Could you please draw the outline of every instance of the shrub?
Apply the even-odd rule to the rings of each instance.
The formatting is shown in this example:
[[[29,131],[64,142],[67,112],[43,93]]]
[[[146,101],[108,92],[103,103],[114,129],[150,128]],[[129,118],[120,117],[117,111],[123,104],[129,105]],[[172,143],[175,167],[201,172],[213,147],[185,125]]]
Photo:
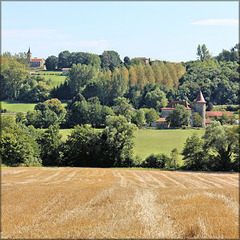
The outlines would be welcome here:
[[[152,154],[146,158],[144,162],[140,165],[143,167],[150,168],[165,168],[167,164],[168,166],[171,161],[171,159],[165,154],[161,154],[162,153],[158,154]]]

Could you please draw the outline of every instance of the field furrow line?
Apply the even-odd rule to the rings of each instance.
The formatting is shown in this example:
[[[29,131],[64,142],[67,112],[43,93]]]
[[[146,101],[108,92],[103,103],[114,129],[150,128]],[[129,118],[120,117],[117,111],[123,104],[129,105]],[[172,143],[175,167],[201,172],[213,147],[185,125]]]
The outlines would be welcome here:
[[[210,184],[212,185],[208,187],[210,188],[215,188],[215,187],[219,188],[223,188],[223,186],[213,181],[209,180],[206,179],[197,175],[193,176],[195,177],[200,180],[200,181],[205,182],[209,184]]]
[[[145,176],[148,181],[149,182],[153,183],[152,186],[152,187],[157,188],[161,187],[162,188],[166,188],[167,186],[163,183],[164,182],[160,180],[152,175],[154,173],[147,173]],[[155,183],[157,184],[154,184]]]
[[[157,173],[157,174],[162,176],[171,181],[177,186],[175,187],[188,188],[186,186],[178,181],[172,177],[168,177],[170,176],[166,175],[170,173]]]
[[[224,179],[217,177],[219,178],[212,177],[213,181],[216,182],[221,183],[219,184],[230,185],[235,187],[239,187],[239,183],[237,182],[233,182],[229,180]]]

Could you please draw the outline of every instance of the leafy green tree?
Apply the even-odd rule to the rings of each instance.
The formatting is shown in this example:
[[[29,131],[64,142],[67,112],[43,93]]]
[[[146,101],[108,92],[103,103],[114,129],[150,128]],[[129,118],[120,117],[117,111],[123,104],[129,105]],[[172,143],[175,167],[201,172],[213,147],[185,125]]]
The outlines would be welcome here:
[[[201,45],[199,44],[197,48],[197,56],[198,56],[200,60],[210,59],[211,57],[211,56],[208,49],[207,48],[205,44]]]
[[[135,110],[135,113],[134,111],[132,122],[134,123],[139,127],[141,127],[145,125],[146,124],[145,113],[143,109],[138,109],[140,110]]]
[[[75,126],[67,140],[65,144],[64,145],[64,156],[61,165],[69,166],[82,167],[94,167],[101,166],[100,161],[102,160],[98,158],[102,157],[101,156],[99,149],[100,137],[100,132],[94,129],[87,125],[80,125],[82,126],[76,125],[78,126]]]
[[[63,106],[60,100],[56,98],[51,98],[53,99],[46,100],[45,102],[49,109],[55,113],[57,114],[58,118],[58,123],[61,124],[65,121],[66,110]]]
[[[132,117],[132,112],[131,110],[132,106],[129,102],[129,100],[123,97],[119,97],[115,99],[114,100],[114,108],[113,106],[114,111],[117,116],[121,115],[125,117],[126,117],[127,121],[130,122]]]
[[[47,83],[43,81],[38,81],[37,84],[26,93],[25,94],[25,100],[29,102],[42,102],[50,98],[51,96],[51,90],[52,86]]]
[[[66,79],[71,90],[72,94],[76,94],[82,91],[85,85],[96,78],[97,76],[97,71],[95,67],[94,66],[81,64],[80,63],[76,65],[74,63]]]
[[[128,123],[124,116],[108,116],[106,122],[107,122],[107,126],[103,131],[101,135],[101,153],[102,161],[105,167],[115,166],[113,167],[122,166],[128,166],[133,156],[133,151],[134,141],[133,143],[134,132],[136,128],[134,125]]]
[[[237,135],[234,135],[237,137],[233,137],[232,129],[229,129],[223,126],[219,123],[220,122],[215,121],[211,123],[211,125],[207,127],[205,133],[203,137],[204,141],[204,145],[203,147],[205,151],[209,154],[211,160],[209,164],[210,164],[209,168],[212,170],[223,171],[227,171],[231,170],[231,164],[234,146],[237,144],[238,140]]]
[[[149,168],[157,168],[161,169],[165,168],[168,163],[171,159],[165,154],[151,154],[151,155],[147,157],[143,163],[141,165],[142,167]]]
[[[96,69],[100,69],[101,67],[101,60],[99,56],[100,55],[89,53],[87,59],[86,58],[86,63],[84,64],[89,65],[91,65],[95,67]]]
[[[58,63],[58,58],[56,56],[52,55],[48,57],[45,61],[46,69],[49,71],[53,71],[57,69]]]
[[[27,125],[32,125],[37,128],[47,128],[51,125],[60,124],[64,121],[63,113],[61,113],[57,112],[57,113],[50,109],[48,105],[49,103],[43,102],[45,103],[37,103],[39,104],[35,105],[34,110],[32,110],[28,111],[26,117],[27,121]]]
[[[184,167],[185,169],[194,170],[207,170],[203,168],[205,168],[203,146],[203,142],[196,133],[189,137],[188,137],[184,145],[184,146],[183,150],[181,154],[183,155]]]
[[[120,66],[122,62],[119,55],[116,51],[112,51],[113,50],[109,51],[104,51],[100,56],[101,60],[102,68],[106,69],[110,69],[112,72],[114,69],[115,68],[120,68]]]
[[[17,112],[16,115],[16,123],[20,123],[25,124],[27,121],[25,116],[23,112]]]
[[[125,57],[124,58],[124,66],[129,70],[131,65],[131,61],[129,57],[127,56]]]
[[[146,123],[150,124],[157,120],[159,117],[159,116],[155,109],[153,108],[147,109],[149,108],[144,108]]]
[[[223,49],[222,52],[215,58],[219,61],[230,61],[235,62],[233,61],[239,62],[239,43],[234,46],[236,47],[233,47],[230,51]]]
[[[44,131],[41,136],[38,140],[39,146],[40,144],[41,151],[40,155],[42,160],[42,164],[45,166],[58,166],[61,161],[62,153],[61,149],[63,144],[61,140],[62,136],[59,132],[59,127],[60,126],[56,125],[55,126],[51,125],[49,128]]]
[[[194,112],[193,115],[193,126],[196,127],[201,127],[202,126],[202,122],[203,120],[201,116],[200,116],[198,112]]]
[[[2,57],[1,58],[1,80],[2,96],[8,99],[10,99],[17,100],[19,93],[21,87],[26,80],[29,75],[29,72],[26,66],[27,65],[22,64],[16,60],[12,59],[7,60]]]
[[[167,122],[173,127],[179,127],[184,126],[182,125],[188,126],[189,122],[190,113],[185,108],[183,105],[177,104],[177,105],[170,115],[166,118]]]
[[[64,68],[70,68],[72,65],[71,53],[67,50],[60,52],[58,56],[58,67],[59,69]]]
[[[168,102],[167,101],[166,94],[157,87],[154,90],[150,91],[146,94],[144,98],[145,102],[145,107],[150,108],[152,108],[157,109],[157,105],[158,107],[163,107],[166,106]],[[162,105],[160,106],[158,104],[158,102],[162,103]]]
[[[113,105],[114,101],[115,98],[119,97],[123,97],[127,89],[127,85],[125,80],[122,74],[115,74],[117,75],[112,75],[111,79],[110,88],[109,96],[110,100],[110,105]]]
[[[39,157],[39,150],[38,145],[35,140],[31,137],[31,135],[26,132],[24,128],[19,127],[19,125],[12,125],[8,127],[6,127],[2,130],[0,151],[2,158],[2,163],[8,166],[18,166],[22,164],[26,166],[40,166],[41,164],[41,160]]]

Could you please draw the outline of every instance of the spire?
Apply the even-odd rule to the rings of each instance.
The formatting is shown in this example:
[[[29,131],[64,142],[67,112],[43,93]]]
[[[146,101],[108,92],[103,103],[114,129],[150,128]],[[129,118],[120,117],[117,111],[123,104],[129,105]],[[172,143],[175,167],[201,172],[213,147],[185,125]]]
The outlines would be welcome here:
[[[29,46],[29,49],[27,53],[30,54],[31,53],[30,48]]]
[[[201,91],[199,91],[199,93],[195,102],[206,103],[206,102]]]

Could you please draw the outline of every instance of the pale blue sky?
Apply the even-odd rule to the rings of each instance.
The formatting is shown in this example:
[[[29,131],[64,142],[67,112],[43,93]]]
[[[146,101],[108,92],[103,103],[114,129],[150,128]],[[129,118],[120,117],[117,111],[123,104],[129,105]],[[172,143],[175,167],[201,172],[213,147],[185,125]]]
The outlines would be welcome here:
[[[137,1],[98,1],[75,1],[71,2],[57,1],[43,1],[36,2],[32,1],[14,2],[3,1],[1,19],[2,52],[8,51],[12,53],[17,53],[27,51],[30,45],[33,56],[46,58],[51,55],[55,55],[64,50],[86,52],[100,54],[105,50],[114,50],[118,52],[122,60],[125,56],[134,57],[144,57],[175,62],[196,60],[196,51],[198,44],[206,44],[209,50],[214,56],[219,54],[224,49],[228,50],[239,42],[238,1],[164,1],[153,1],[149,2]]]

